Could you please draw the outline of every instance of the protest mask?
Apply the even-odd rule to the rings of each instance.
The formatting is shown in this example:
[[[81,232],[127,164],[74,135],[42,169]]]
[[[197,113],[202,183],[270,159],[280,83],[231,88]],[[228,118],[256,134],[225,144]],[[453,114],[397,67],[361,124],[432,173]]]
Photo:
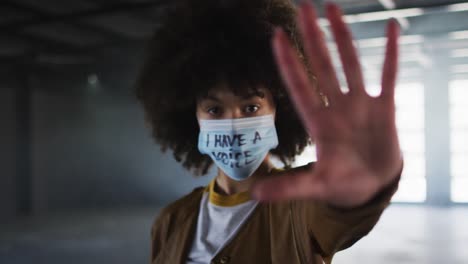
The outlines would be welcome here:
[[[263,115],[265,116],[231,119],[209,120],[199,120],[200,126],[200,131],[198,143],[198,148],[201,153],[209,155],[218,167],[228,176],[234,180],[239,181],[243,180],[251,176],[258,168],[262,163],[269,151],[277,147],[278,143],[278,139],[274,122],[274,115]]]

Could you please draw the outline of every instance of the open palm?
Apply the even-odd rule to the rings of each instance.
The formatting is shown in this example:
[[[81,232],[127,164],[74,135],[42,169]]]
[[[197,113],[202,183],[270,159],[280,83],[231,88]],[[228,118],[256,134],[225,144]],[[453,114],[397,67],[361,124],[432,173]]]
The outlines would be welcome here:
[[[336,206],[347,207],[359,206],[369,200],[387,185],[398,177],[402,167],[402,159],[395,124],[394,90],[397,71],[398,49],[397,44],[399,28],[395,21],[389,21],[387,31],[388,41],[382,77],[382,94],[376,98],[366,94],[362,73],[350,32],[343,21],[340,9],[334,4],[327,4],[327,17],[337,45],[349,89],[348,93],[342,92],[321,32],[318,26],[316,13],[312,5],[304,2],[299,9],[298,22],[303,38],[305,51],[312,71],[317,77],[318,88],[325,95],[328,102],[324,102],[324,97],[320,95],[310,81],[308,74],[283,31],[277,30],[273,39],[273,46],[278,66],[289,93],[304,124],[316,144],[317,161],[314,165],[286,171],[280,175],[260,181],[254,187],[253,192],[256,198],[262,200],[278,200],[311,198],[322,200]]]

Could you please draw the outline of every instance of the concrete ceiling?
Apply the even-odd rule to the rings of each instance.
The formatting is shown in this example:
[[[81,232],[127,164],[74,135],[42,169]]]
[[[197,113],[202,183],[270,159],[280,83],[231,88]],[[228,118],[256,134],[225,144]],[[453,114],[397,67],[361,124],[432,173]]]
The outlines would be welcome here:
[[[92,62],[104,54],[112,56],[136,47],[140,49],[156,26],[154,17],[163,10],[164,3],[171,0],[122,0],[118,1],[104,0],[75,0],[71,1],[55,0],[1,0],[0,8],[0,60],[40,58],[41,63],[66,64],[84,64]],[[334,0],[343,8],[355,36],[359,40],[358,45],[364,58],[369,57],[369,62],[364,64],[372,65],[372,61],[382,55],[384,24],[389,17],[397,17],[404,28],[403,34],[407,36],[402,50],[414,56],[403,63],[410,65],[415,64],[421,66],[430,64],[425,56],[429,49],[437,49],[458,50],[468,47],[468,40],[464,36],[457,38],[439,38],[449,33],[468,30],[468,1],[444,0]],[[320,7],[326,1],[314,0],[315,4]],[[322,23],[325,31],[328,31],[325,19]],[[457,60],[463,60],[458,55]]]

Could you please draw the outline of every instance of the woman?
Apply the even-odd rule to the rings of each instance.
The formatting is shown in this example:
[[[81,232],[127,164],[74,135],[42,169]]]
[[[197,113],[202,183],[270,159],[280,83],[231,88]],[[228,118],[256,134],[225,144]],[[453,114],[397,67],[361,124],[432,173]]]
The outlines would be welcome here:
[[[162,210],[153,225],[151,263],[330,263],[335,253],[352,245],[372,229],[397,188],[403,164],[395,126],[394,90],[397,68],[397,49],[398,27],[394,20],[387,27],[388,43],[383,72],[381,96],[374,98],[365,93],[363,78],[350,33],[343,21],[339,8],[333,4],[327,4],[326,12],[341,58],[349,89],[348,93],[342,93],[331,63],[313,6],[306,2],[300,4],[297,20],[294,5],[286,0],[178,0],[167,9],[149,47],[149,55],[138,80],[137,95],[142,103],[154,137],[164,150],[171,149],[176,160],[195,174],[206,174],[212,163],[216,165],[218,173],[207,187],[200,187]],[[306,166],[292,169],[291,162],[312,140],[317,147],[317,161]],[[272,155],[284,162],[284,170],[276,169],[271,162]]]

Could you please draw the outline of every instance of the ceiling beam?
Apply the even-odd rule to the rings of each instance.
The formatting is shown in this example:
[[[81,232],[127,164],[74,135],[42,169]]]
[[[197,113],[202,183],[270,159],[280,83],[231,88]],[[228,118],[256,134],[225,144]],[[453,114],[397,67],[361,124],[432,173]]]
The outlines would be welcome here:
[[[114,4],[110,6],[102,7],[80,11],[61,14],[56,14],[26,5],[4,0],[1,4],[24,11],[27,11],[38,15],[36,17],[22,20],[0,25],[0,30],[4,32],[16,32],[28,27],[46,24],[59,23],[63,23],[81,28],[87,30],[111,40],[113,42],[125,42],[138,40],[133,38],[107,30],[103,30],[102,28],[90,25],[80,20],[86,18],[101,16],[117,13],[125,13],[143,9],[157,4],[154,2],[141,2],[128,4]]]
[[[441,13],[443,12],[432,13],[409,17],[407,18],[411,26],[401,34],[410,35],[433,35],[446,34],[450,32],[468,30],[468,11],[460,11],[462,12]],[[352,23],[351,22],[350,27],[356,37],[360,39],[376,38],[384,36],[387,20],[379,20],[377,21],[371,21]]]
[[[446,0],[442,1],[436,0],[416,0],[406,1],[402,0],[398,1],[392,0],[395,2],[395,6],[394,10],[406,9],[411,8],[436,8],[443,7],[448,5],[455,4],[466,3],[466,0]],[[359,14],[363,13],[383,11],[388,10],[386,7],[381,4],[381,1],[389,1],[387,0],[377,0],[374,5],[360,6],[354,7],[351,5],[341,5],[345,14]],[[320,4],[317,3],[326,1],[324,0],[313,0],[319,10],[318,11],[321,16],[323,16],[323,9]],[[299,3],[303,0],[296,0],[296,3]],[[341,1],[335,1],[339,4]]]
[[[39,9],[30,7],[26,5],[4,0],[1,5],[7,5],[16,8],[31,11],[38,14],[38,17],[24,20],[12,23],[8,23],[0,26],[0,29],[4,30],[11,28],[21,28],[33,25],[53,23],[66,23],[75,22],[81,19],[112,14],[119,13],[127,13],[156,6],[160,4],[153,1],[147,2],[125,3],[117,3],[106,6],[73,12],[58,14],[49,13]]]

